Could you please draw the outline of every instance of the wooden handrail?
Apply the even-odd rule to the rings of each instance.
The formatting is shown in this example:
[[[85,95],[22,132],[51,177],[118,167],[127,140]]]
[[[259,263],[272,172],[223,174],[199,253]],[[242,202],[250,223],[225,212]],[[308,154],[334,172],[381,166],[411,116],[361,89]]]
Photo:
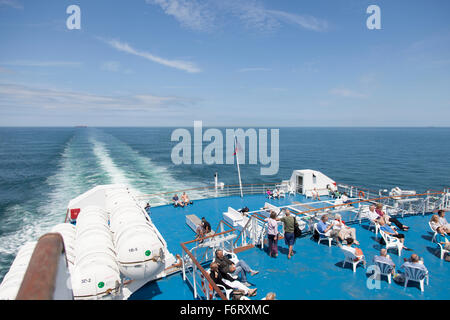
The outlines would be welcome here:
[[[181,246],[186,253],[190,258],[191,260],[196,266],[200,271],[205,278],[216,292],[222,300],[228,300],[221,290],[220,290],[216,284],[211,278],[210,276],[198,262],[193,255],[187,248],[184,243],[181,243]],[[193,285],[195,286],[195,282]]]
[[[185,245],[200,241],[214,237],[221,235],[227,234],[232,232],[236,231],[236,229],[232,227],[227,223],[223,220],[222,220],[218,223],[222,222],[224,223],[232,229],[219,233],[215,233],[217,234],[207,236],[202,238],[199,238],[185,242],[184,243]]]
[[[15,300],[50,300],[54,299],[54,294],[56,286],[56,281],[59,263],[61,256],[64,252],[64,244],[62,236],[58,233],[49,233],[42,236],[38,241],[34,250],[23,280]]]

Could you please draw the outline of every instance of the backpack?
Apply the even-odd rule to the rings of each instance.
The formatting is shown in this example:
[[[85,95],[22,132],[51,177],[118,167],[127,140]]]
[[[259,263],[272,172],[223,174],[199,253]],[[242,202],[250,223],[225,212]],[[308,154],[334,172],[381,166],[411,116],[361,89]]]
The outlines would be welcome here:
[[[296,218],[294,216],[294,232],[295,238],[301,237],[302,233],[301,229],[300,229]]]

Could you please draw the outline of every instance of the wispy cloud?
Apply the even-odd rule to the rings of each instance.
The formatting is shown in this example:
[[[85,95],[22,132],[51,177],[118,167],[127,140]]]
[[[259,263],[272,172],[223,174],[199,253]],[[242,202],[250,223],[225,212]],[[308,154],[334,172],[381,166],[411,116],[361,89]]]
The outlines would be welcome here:
[[[67,109],[81,111],[93,110],[100,111],[143,111],[156,110],[191,105],[197,102],[195,99],[172,96],[160,96],[148,94],[143,94],[112,96],[87,93],[55,89],[41,88],[15,84],[0,84],[0,108],[7,108],[9,107],[17,109],[22,107],[44,109],[58,109],[63,110]]]
[[[347,98],[366,98],[367,96],[367,95],[362,93],[345,88],[335,88],[331,90],[330,91],[331,94]]]
[[[0,7],[6,6],[7,7],[11,7],[17,9],[23,9],[23,4],[16,0],[0,0]]]
[[[315,31],[320,32],[324,31],[328,29],[328,22],[322,19],[319,19],[312,16],[306,15],[302,15],[294,14],[276,10],[266,10],[267,14],[268,14],[284,22],[299,26],[303,28]]]
[[[168,15],[173,16],[177,20],[185,27],[196,30],[204,30],[212,26],[214,19],[214,14],[207,3],[202,4],[194,0],[146,0],[147,3],[157,5],[161,7],[164,12]]]
[[[247,68],[243,68],[236,71],[239,72],[252,72],[257,71],[255,72],[262,71],[271,71],[271,69],[270,68],[258,67],[251,67]]]
[[[209,31],[213,28],[221,21],[227,21],[229,17],[236,18],[240,20],[246,27],[262,31],[271,31],[275,30],[285,23],[300,27],[301,28],[314,31],[324,31],[328,29],[328,24],[326,20],[320,19],[309,15],[275,10],[267,9],[262,1],[258,0],[249,0],[245,1],[239,0],[206,0],[202,1],[196,0],[146,0],[147,3],[160,6],[163,11],[168,15],[172,16],[184,27],[195,30],[202,31]]]
[[[82,63],[80,62],[64,61],[41,61],[21,60],[17,60],[19,61],[0,62],[0,65],[18,66],[29,67],[78,67],[82,65]]]
[[[201,69],[197,67],[194,63],[188,61],[178,60],[171,60],[159,57],[148,52],[138,50],[132,47],[127,43],[116,40],[108,40],[100,39],[119,51],[128,53],[148,60],[153,62],[173,68],[185,71],[191,73],[196,73],[201,72]]]

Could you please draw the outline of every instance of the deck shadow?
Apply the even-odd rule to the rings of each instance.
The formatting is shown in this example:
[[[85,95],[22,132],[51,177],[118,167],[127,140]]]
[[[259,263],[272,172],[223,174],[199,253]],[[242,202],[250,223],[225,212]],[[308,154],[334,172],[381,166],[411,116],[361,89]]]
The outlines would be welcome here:
[[[353,267],[351,263],[346,263],[344,268],[344,260],[341,261],[334,264],[335,266],[345,270],[346,269],[353,271]],[[364,269],[361,264],[358,264],[356,268],[356,269],[360,268],[360,267]]]
[[[426,246],[427,251],[433,255],[439,258],[440,260],[440,251],[439,253],[438,248],[434,247],[432,247]]]
[[[148,283],[138,290],[132,294],[129,298],[129,300],[151,300],[155,297],[162,294],[163,293],[160,288],[156,280]],[[191,290],[192,292],[193,294],[193,290]]]
[[[428,241],[431,241],[433,237],[428,235],[422,235],[421,238]]]

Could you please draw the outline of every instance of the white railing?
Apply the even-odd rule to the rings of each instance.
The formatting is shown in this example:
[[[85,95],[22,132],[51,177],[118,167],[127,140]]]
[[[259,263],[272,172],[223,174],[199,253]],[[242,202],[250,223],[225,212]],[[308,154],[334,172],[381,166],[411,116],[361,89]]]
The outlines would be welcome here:
[[[240,185],[224,185],[226,186],[210,187],[194,188],[154,194],[141,194],[136,196],[137,200],[149,202],[153,206],[172,204],[172,198],[176,193],[180,199],[183,192],[184,192],[189,196],[190,200],[195,200],[213,198],[221,197],[240,196]],[[274,190],[278,184],[276,183],[267,183],[263,184],[249,184],[241,186],[244,195],[266,194],[267,189]]]

